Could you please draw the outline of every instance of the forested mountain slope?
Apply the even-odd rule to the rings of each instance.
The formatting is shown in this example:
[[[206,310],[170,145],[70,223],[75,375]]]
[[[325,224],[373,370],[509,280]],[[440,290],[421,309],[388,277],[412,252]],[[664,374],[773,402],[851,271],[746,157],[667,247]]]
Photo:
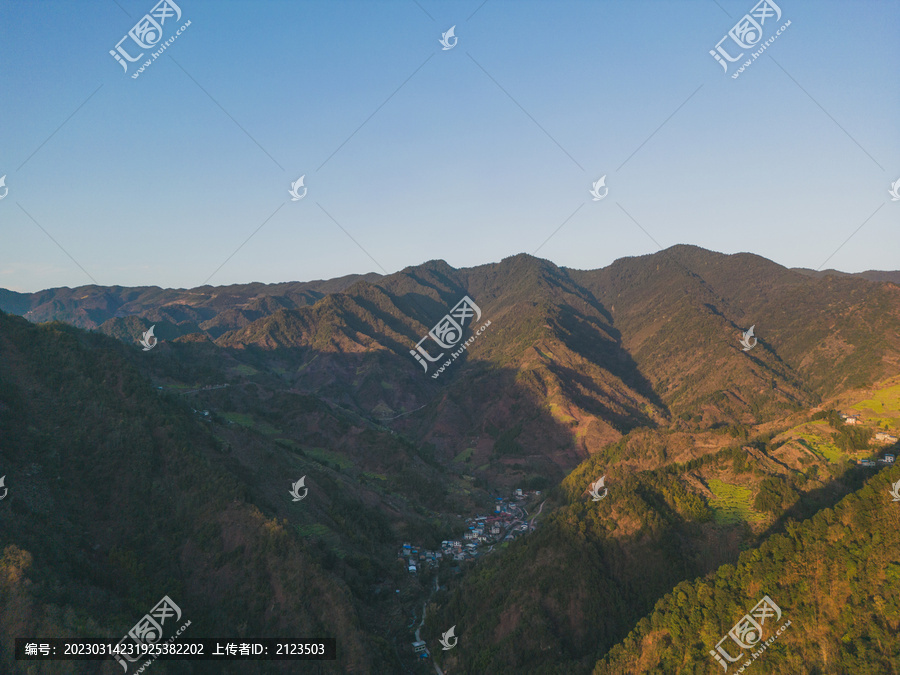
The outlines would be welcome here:
[[[658,602],[653,611],[593,669],[594,675],[637,673],[694,673],[735,672],[764,642],[742,651],[730,638],[721,644],[730,657],[743,656],[723,672],[709,652],[763,596],[768,595],[783,612],[782,622],[790,620],[790,625],[753,663],[757,670],[778,674],[807,673],[877,675],[900,672],[900,504],[891,498],[891,484],[900,482],[900,467],[885,469],[831,509],[827,509],[767,540],[757,549],[744,552],[736,565],[725,565],[707,578],[680,584]],[[763,642],[774,636],[772,621],[762,629]],[[755,643],[752,634],[745,642]]]
[[[26,672],[13,659],[13,637],[114,637],[123,635],[165,594],[181,607],[195,636],[336,636],[341,646],[337,663],[310,664],[308,672],[391,672],[383,646],[361,629],[359,613],[345,581],[319,548],[298,537],[294,526],[272,514],[254,483],[236,468],[229,449],[182,402],[162,394],[133,366],[131,350],[101,335],[91,335],[61,324],[32,325],[20,318],[0,313],[0,467],[9,494],[0,504],[0,672]],[[158,662],[152,668],[161,673],[290,673],[284,662],[253,662],[228,666],[195,661],[189,665]],[[121,673],[117,663],[61,660],[41,667],[48,673]],[[313,483],[324,488],[327,476]]]

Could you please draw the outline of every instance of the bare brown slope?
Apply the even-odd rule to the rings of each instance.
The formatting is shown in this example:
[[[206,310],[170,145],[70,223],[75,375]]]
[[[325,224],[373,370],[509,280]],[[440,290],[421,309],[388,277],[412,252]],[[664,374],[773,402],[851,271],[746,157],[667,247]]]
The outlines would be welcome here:
[[[619,337],[602,305],[564,271],[542,260],[518,255],[497,265],[458,271],[438,261],[394,275],[376,285],[360,281],[344,293],[331,295],[311,307],[279,312],[217,339],[221,348],[265,350],[298,363],[291,385],[299,390],[312,391],[377,417],[388,417],[427,406],[424,412],[398,422],[398,427],[435,444],[446,459],[474,446],[479,465],[494,461],[497,475],[511,462],[548,466],[559,476],[583,458],[637,425],[656,425],[666,420],[666,412],[619,343]],[[410,348],[466,293],[478,304],[483,314],[477,326],[492,322],[462,359],[436,382],[409,355]],[[502,434],[512,442],[495,447]]]

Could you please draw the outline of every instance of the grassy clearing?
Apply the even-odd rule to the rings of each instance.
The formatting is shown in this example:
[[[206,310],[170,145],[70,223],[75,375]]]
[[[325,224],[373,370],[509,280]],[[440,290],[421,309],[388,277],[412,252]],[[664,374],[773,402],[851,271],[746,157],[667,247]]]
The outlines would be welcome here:
[[[306,455],[322,463],[336,464],[342,469],[352,468],[353,462],[341,455],[327,450],[323,448],[303,448]]]
[[[376,479],[382,481],[387,481],[388,477],[385,475],[376,473],[368,472],[362,472],[361,475],[369,478]]]
[[[714,523],[722,525],[731,525],[742,521],[751,522],[758,522],[764,520],[765,516],[753,509],[752,504],[754,496],[753,490],[743,487],[726,483],[717,479],[712,479],[707,482],[709,487],[716,497],[708,502],[713,511]]]
[[[265,422],[255,420],[251,415],[243,413],[230,412],[221,415],[226,419],[245,428],[254,429],[266,435],[277,435],[282,433],[280,430]]]
[[[825,420],[816,420],[801,424],[788,430],[778,437],[784,441],[793,441],[808,450],[820,460],[833,464],[838,464],[849,456],[839,449],[832,441],[832,435],[834,431]]]
[[[258,370],[248,365],[241,364],[231,368],[230,370],[235,373],[247,377],[252,376],[257,374],[260,372]]]
[[[564,424],[569,424],[576,421],[575,418],[562,411],[556,403],[552,403],[549,405],[550,413],[554,420]]]
[[[455,457],[454,457],[453,461],[458,462],[464,462],[468,459],[472,457],[475,451],[475,448],[467,448],[460,453]]]
[[[395,416],[395,411],[385,404],[385,403],[381,402],[373,408],[371,412],[373,416],[377,419],[383,419],[390,418]]]
[[[283,432],[281,430],[267,423],[259,420],[256,424],[256,428],[261,432],[267,435],[279,435]]]
[[[794,435],[798,442],[816,455],[830,463],[837,464],[848,456],[829,440],[831,438],[826,438],[816,433],[806,433],[799,431]],[[827,433],[825,429],[831,429],[823,422],[821,426],[823,426],[822,432]],[[818,421],[812,424],[816,425]]]
[[[323,537],[331,532],[329,528],[323,524],[313,523],[315,524],[301,525],[297,525],[297,530],[300,537],[303,538],[312,536]]]
[[[323,524],[315,523],[314,524],[298,525],[297,530],[298,534],[301,538],[316,537],[323,540],[326,544],[331,552],[338,558],[342,560],[346,558],[347,553],[340,545],[340,538],[338,534]]]
[[[873,422],[881,425],[885,424],[890,428],[896,429],[900,427],[900,384],[877,390],[871,398],[861,401],[852,407],[855,411],[871,411],[875,416],[874,420],[870,414],[864,417],[866,422]]]
[[[241,413],[229,412],[231,413],[223,413],[223,417],[229,421],[244,427],[251,428],[255,427],[253,419],[250,415]]]

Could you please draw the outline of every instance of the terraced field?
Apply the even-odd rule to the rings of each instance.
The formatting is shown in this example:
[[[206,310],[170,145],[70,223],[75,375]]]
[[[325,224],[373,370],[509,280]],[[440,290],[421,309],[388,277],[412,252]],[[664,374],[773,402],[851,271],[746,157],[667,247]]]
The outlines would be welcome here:
[[[229,412],[221,415],[229,421],[244,427],[254,429],[267,435],[276,435],[282,433],[279,429],[265,422],[254,419],[251,415],[245,413]]]
[[[728,525],[743,521],[748,522],[759,522],[764,520],[765,516],[752,508],[754,493],[751,489],[723,482],[717,479],[709,479],[708,486],[716,497],[708,502],[713,511],[713,519],[717,524]]]
[[[871,398],[861,401],[853,406],[853,410],[864,413],[863,420],[887,429],[900,430],[900,384],[877,390]]]
[[[817,420],[794,428],[788,433],[792,435],[806,448],[823,459],[831,463],[838,463],[847,457],[831,440],[832,428],[823,420]]]
[[[302,449],[306,455],[324,463],[333,464],[337,464],[342,470],[353,467],[353,462],[344,456],[327,450],[323,448],[314,448],[306,447]]]

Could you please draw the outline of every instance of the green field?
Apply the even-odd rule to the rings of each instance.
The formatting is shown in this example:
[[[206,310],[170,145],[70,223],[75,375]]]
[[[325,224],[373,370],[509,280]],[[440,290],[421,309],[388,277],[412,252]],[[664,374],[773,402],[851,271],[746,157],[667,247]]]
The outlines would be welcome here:
[[[222,416],[229,421],[244,427],[251,428],[255,427],[253,419],[250,415],[241,413],[223,413]]]
[[[708,480],[708,486],[716,497],[708,502],[713,511],[714,523],[722,525],[731,525],[742,521],[751,522],[758,522],[765,519],[764,515],[754,510],[752,506],[754,494],[752,489],[726,483],[717,479]]]
[[[351,468],[354,463],[342,455],[327,450],[323,448],[303,448],[304,452],[307,456],[324,463],[332,464],[336,464],[342,469]]]
[[[464,462],[468,459],[472,457],[473,453],[475,452],[475,448],[467,448],[460,453],[455,457],[454,457],[453,461],[458,462]]]
[[[258,374],[259,372],[258,370],[248,365],[241,364],[233,367],[230,370],[235,373],[239,374],[246,377],[252,376]]]
[[[792,430],[792,435],[805,447],[818,456],[834,464],[840,463],[847,456],[831,442],[830,437],[832,430],[825,420],[817,420],[797,428],[812,428],[813,433]]]
[[[261,432],[267,435],[279,435],[283,432],[281,430],[263,421],[258,421],[256,424],[256,428]]]
[[[234,423],[244,427],[256,430],[267,435],[276,435],[281,433],[280,430],[265,422],[255,420],[250,414],[231,412],[221,414],[224,418]]]
[[[894,430],[900,429],[900,384],[876,391],[872,398],[861,401],[852,407],[856,411],[871,411],[875,415],[874,419],[869,415],[865,415],[864,422],[875,423],[881,426],[885,425]]]

